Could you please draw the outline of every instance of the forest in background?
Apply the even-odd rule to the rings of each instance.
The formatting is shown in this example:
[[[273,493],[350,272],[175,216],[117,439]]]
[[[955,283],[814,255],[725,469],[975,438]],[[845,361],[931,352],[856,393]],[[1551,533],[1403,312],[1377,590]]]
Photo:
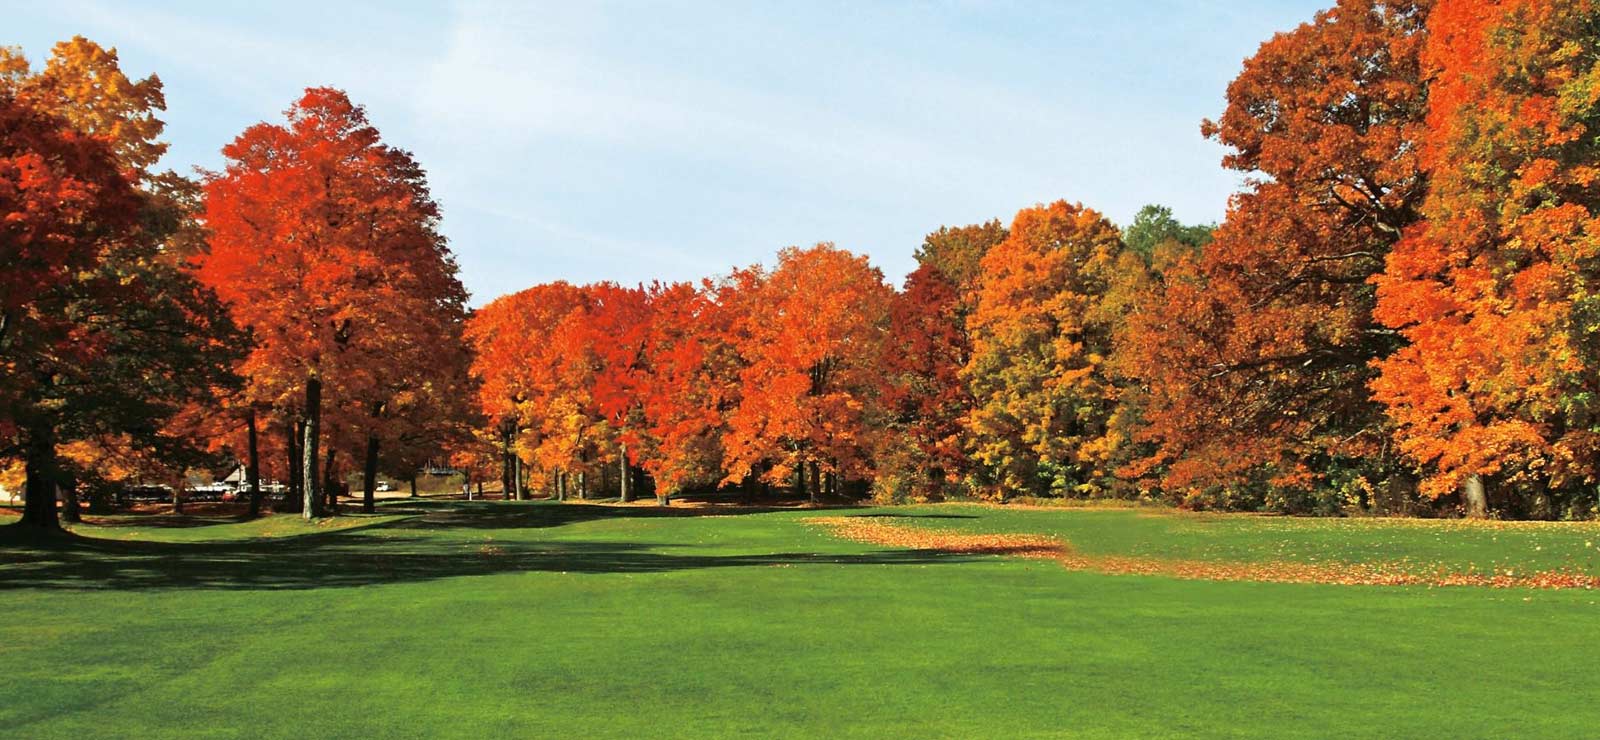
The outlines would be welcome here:
[[[1344,0],[1299,27],[1266,40],[1228,88],[1226,109],[1200,131],[1230,150],[1222,165],[1248,177],[1220,226],[1182,224],[1154,205],[1122,229],[1086,204],[1063,200],[1021,209],[1010,221],[938,228],[917,251],[918,267],[897,290],[863,257],[826,243],[780,250],[775,265],[739,267],[696,283],[538,285],[470,310],[420,163],[382,139],[361,108],[336,88],[309,88],[280,121],[252,126],[224,148],[225,167],[193,177],[158,171],[164,103],[159,78],[129,79],[112,51],[80,37],[59,44],[38,70],[13,49],[0,54],[0,456],[25,491],[24,527],[55,528],[58,514],[108,504],[107,491],[136,482],[180,481],[186,470],[245,459],[258,514],[262,475],[289,483],[284,505],[309,517],[336,512],[340,480],[359,470],[369,511],[380,471],[404,478],[440,459],[513,495],[669,497],[713,488],[887,501],[1056,497],[1157,499],[1193,509],[1590,519],[1600,505],[1600,343],[1600,191],[1600,8],[1593,3]]]

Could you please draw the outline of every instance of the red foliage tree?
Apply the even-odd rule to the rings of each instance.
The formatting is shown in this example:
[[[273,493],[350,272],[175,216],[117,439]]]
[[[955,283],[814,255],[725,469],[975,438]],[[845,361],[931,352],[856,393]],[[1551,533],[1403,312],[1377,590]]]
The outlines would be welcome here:
[[[304,513],[308,518],[321,510],[322,502],[319,451],[323,440],[371,438],[356,431],[375,428],[380,409],[404,389],[422,384],[412,374],[426,370],[431,352],[460,352],[450,345],[462,317],[465,294],[444,241],[437,231],[438,210],[427,190],[424,173],[408,153],[384,144],[362,110],[337,89],[313,88],[286,112],[287,124],[257,124],[224,148],[228,166],[206,182],[204,221],[211,234],[209,251],[199,259],[199,274],[228,303],[238,322],[252,329],[258,344],[242,366],[251,402],[299,417],[303,430],[300,443]],[[330,442],[327,460],[331,462],[337,446]]]
[[[1118,367],[1146,387],[1138,436],[1159,446],[1152,457],[1124,469],[1124,475],[1157,474],[1161,485],[1198,503],[1219,491],[1228,497],[1261,483],[1279,494],[1327,484],[1326,472],[1342,470],[1404,486],[1406,476],[1386,449],[1382,411],[1367,389],[1372,361],[1395,350],[1396,336],[1372,321],[1372,277],[1403,229],[1414,222],[1426,183],[1415,153],[1426,98],[1418,51],[1424,35],[1424,4],[1404,0],[1343,0],[1308,23],[1263,44],[1228,90],[1229,106],[1220,120],[1204,124],[1205,133],[1233,149],[1223,164],[1259,176],[1231,204],[1227,220],[1197,257],[1180,257],[1141,299],[1119,338]]]

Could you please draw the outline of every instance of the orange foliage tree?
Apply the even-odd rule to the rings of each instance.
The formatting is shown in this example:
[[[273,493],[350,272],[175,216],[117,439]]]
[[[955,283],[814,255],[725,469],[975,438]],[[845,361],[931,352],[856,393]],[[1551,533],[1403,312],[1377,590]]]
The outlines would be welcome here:
[[[1060,201],[1019,211],[1007,237],[983,256],[977,306],[971,317],[972,355],[963,371],[975,402],[965,420],[973,456],[972,484],[981,494],[1002,499],[1014,495],[1084,495],[1102,490],[1108,478],[1107,423],[1116,402],[1116,392],[1105,367],[1110,348],[1111,323],[1104,302],[1123,251],[1119,230],[1097,211]]]
[[[1594,30],[1600,7],[1588,0],[1561,2],[1513,0],[1491,4],[1441,0],[1432,11],[1424,63],[1433,80],[1422,155],[1431,175],[1431,190],[1422,208],[1425,219],[1396,246],[1378,283],[1378,319],[1403,333],[1410,345],[1382,361],[1372,387],[1388,409],[1402,450],[1425,469],[1422,491],[1439,498],[1459,489],[1467,510],[1481,515],[1491,502],[1512,514],[1556,514],[1552,494],[1580,512],[1591,508],[1600,450],[1600,417],[1594,410],[1600,383],[1600,240],[1600,197],[1593,187],[1600,174],[1594,141],[1600,127],[1600,41]]]
[[[808,493],[814,501],[826,492],[838,492],[842,481],[866,477],[871,469],[872,437],[880,414],[879,369],[892,291],[866,259],[825,243],[808,249],[788,248],[781,250],[777,267],[744,289],[733,331],[735,346],[745,364],[739,377],[744,392],[730,415],[724,440],[726,483],[740,483],[755,474],[768,483],[809,476]]]
[[[640,465],[652,477],[658,502],[666,505],[672,496],[696,485],[713,485],[722,477],[722,442],[727,415],[738,402],[737,373],[742,364],[730,340],[732,285],[700,290],[690,283],[654,284],[649,291],[649,317],[643,347],[644,372],[638,387],[638,402],[645,425],[640,440]]]

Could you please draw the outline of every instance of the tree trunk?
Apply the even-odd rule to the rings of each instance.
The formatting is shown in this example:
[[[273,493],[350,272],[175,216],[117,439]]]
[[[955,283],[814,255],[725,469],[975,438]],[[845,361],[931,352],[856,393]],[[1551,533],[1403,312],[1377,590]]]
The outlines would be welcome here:
[[[515,470],[513,460],[512,444],[514,432],[509,422],[502,424],[501,432],[502,444],[502,498],[509,501],[514,494],[515,484],[514,478]]]
[[[375,433],[368,433],[366,451],[363,472],[363,498],[362,509],[364,513],[370,514],[375,513],[375,491],[380,441]]]
[[[57,506],[55,440],[54,428],[42,422],[29,426],[25,458],[24,512],[20,523],[24,526],[43,531],[60,531]]]
[[[527,496],[524,484],[524,476],[523,465],[520,455],[514,457],[513,469],[514,477],[515,499],[519,501],[527,500]]]
[[[481,500],[483,499],[483,482],[480,480],[475,483],[476,489],[476,494],[478,499]]]
[[[579,500],[587,500],[588,496],[588,492],[586,470],[580,470],[578,474],[578,494]]]
[[[811,496],[810,501],[813,503],[819,503],[820,485],[820,466],[815,460],[810,463],[810,492]]]
[[[81,523],[81,514],[77,492],[77,483],[74,478],[63,473],[58,480],[59,496],[62,504],[61,515],[63,520],[69,523]]]
[[[287,467],[287,489],[279,503],[279,511],[286,513],[298,513],[303,502],[302,477],[302,452],[300,448],[302,429],[299,422],[285,419]]]
[[[620,500],[624,503],[629,503],[632,499],[630,487],[630,476],[631,471],[627,455],[627,448],[626,443],[619,443],[620,473]]]
[[[416,484],[417,476],[414,472],[409,478],[409,487],[410,497],[414,498],[418,497],[417,486]]]
[[[339,513],[338,504],[338,497],[340,493],[340,478],[335,467],[336,449],[329,445],[324,464],[324,515],[335,516]]]
[[[259,456],[257,419],[255,410],[251,409],[247,416],[247,451],[246,482],[249,492],[249,500],[248,517],[252,519],[257,518],[260,514],[262,498],[259,473]]]
[[[1487,502],[1484,484],[1480,476],[1476,474],[1472,474],[1463,479],[1460,489],[1463,504],[1469,517],[1482,518],[1487,515]]]
[[[305,403],[303,441],[301,448],[303,459],[302,478],[301,482],[303,489],[303,518],[309,520],[319,515],[321,503],[318,488],[320,484],[318,465],[321,392],[321,382],[319,376],[311,375],[307,380],[305,392]]]
[[[184,513],[183,509],[184,493],[186,486],[185,482],[181,478],[173,488],[172,502],[172,513],[175,515],[181,515]]]

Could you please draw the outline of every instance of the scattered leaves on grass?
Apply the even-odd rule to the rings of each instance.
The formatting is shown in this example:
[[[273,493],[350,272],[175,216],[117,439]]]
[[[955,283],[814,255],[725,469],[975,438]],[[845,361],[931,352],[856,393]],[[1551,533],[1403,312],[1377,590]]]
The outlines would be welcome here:
[[[1200,580],[1349,585],[1407,585],[1553,589],[1600,588],[1600,576],[1568,571],[1518,572],[1511,570],[1453,572],[1443,568],[1422,572],[1392,563],[1227,562],[1112,555],[1089,555],[1078,552],[1067,543],[1052,537],[1032,534],[973,534],[893,524],[863,517],[813,517],[802,521],[828,528],[834,536],[863,543],[911,549],[971,554],[990,554],[1052,560],[1070,569],[1116,575],[1151,575]]]

